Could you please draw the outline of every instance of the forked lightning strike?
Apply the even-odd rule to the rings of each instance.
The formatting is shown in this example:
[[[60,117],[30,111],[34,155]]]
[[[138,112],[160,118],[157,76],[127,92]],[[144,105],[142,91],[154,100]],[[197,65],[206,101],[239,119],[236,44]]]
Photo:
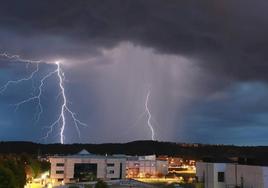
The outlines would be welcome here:
[[[36,64],[36,68],[30,75],[30,76],[17,80],[12,80],[8,81],[5,85],[0,88],[0,94],[3,94],[9,86],[14,84],[18,84],[22,82],[32,80],[35,75],[39,70],[39,64]]]
[[[42,61],[35,60],[25,59],[22,58],[18,55],[12,55],[5,52],[6,53],[0,53],[0,57],[1,57],[14,61],[28,63],[41,63]]]
[[[64,75],[60,67],[60,63],[58,61],[56,62],[57,68],[55,71],[57,74],[59,80],[59,84],[63,100],[63,102],[61,106],[61,111],[59,116],[56,121],[52,123],[49,127],[49,131],[47,134],[47,138],[51,132],[52,132],[54,127],[58,124],[61,124],[60,129],[60,142],[63,143],[64,143],[64,132],[66,125],[66,121],[65,112],[67,112],[70,114],[73,121],[76,129],[79,136],[80,138],[80,131],[78,125],[86,126],[88,125],[82,122],[78,119],[76,118],[76,114],[70,110],[70,109],[67,104],[67,102],[68,102],[66,97],[65,90],[63,83],[64,79]]]
[[[56,66],[55,70],[51,71],[41,78],[40,83],[38,89],[38,93],[35,95],[19,102],[15,104],[16,108],[16,110],[22,105],[31,102],[37,101],[38,105],[38,110],[37,115],[36,122],[38,122],[43,112],[43,108],[41,102],[41,97],[43,93],[43,88],[46,80],[51,77],[55,75],[56,76],[59,83],[58,84],[60,89],[60,93],[62,97],[63,103],[62,101],[60,113],[56,120],[48,127],[49,130],[44,138],[48,138],[50,134],[52,134],[54,128],[58,125],[60,128],[60,143],[64,144],[64,137],[65,139],[64,133],[66,126],[66,113],[68,113],[73,121],[79,137],[80,139],[80,134],[79,125],[86,126],[88,125],[76,118],[76,114],[69,109],[67,99],[64,86],[64,74],[60,66],[60,62],[58,61],[54,63],[56,64]],[[33,80],[35,75],[38,74],[39,70],[39,63],[43,62],[41,61],[37,61],[19,58],[21,57],[17,55],[12,55],[5,53],[1,53],[0,56],[1,57],[5,58],[11,61],[22,62],[27,63],[27,68],[29,63],[32,64],[36,64],[36,69],[27,77],[16,80],[13,80],[9,81],[0,88],[0,94],[2,94],[7,90],[9,86],[18,84],[22,82],[27,81]]]
[[[150,111],[148,105],[150,94],[150,90],[149,90],[146,97],[145,106],[146,111],[148,115],[147,124],[151,131],[151,139],[154,140],[155,140],[155,132],[153,127],[151,123],[151,120],[152,116]]]

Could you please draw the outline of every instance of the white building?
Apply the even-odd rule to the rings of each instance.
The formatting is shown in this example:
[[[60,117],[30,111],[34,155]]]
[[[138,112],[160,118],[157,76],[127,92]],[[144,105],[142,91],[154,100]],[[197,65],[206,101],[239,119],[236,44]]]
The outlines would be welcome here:
[[[64,183],[76,181],[88,181],[94,178],[107,179],[120,179],[125,178],[126,160],[125,158],[112,156],[103,156],[90,154],[86,150],[82,150],[81,152],[75,155],[63,156],[54,156],[49,158],[51,165],[51,179],[56,182],[64,182]]]
[[[148,156],[141,156],[131,157],[127,157],[126,166],[127,176],[128,178],[141,177],[147,177],[156,176],[160,174],[164,175],[168,174],[168,161],[166,160],[157,160],[155,155],[150,155]]]
[[[204,188],[233,188],[237,187],[244,188],[268,188],[268,167],[263,166],[243,165],[231,163],[216,163],[196,162],[196,174],[198,181],[204,184]]]

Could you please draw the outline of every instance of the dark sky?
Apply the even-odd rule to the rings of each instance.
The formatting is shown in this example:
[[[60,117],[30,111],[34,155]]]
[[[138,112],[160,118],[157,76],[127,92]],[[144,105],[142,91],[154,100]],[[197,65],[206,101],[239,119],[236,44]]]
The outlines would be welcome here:
[[[88,127],[80,127],[81,135],[79,140],[72,122],[68,117],[64,134],[67,143],[78,142],[100,143],[105,142],[125,142],[140,139],[151,139],[150,131],[147,125],[147,116],[140,117],[145,109],[146,92],[151,91],[149,106],[153,118],[152,122],[158,140],[185,142],[250,145],[268,145],[268,117],[268,62],[268,1],[262,0],[191,1],[163,0],[95,0],[82,1],[64,0],[51,1],[35,0],[10,0],[0,2],[0,53],[16,54],[25,59],[42,60],[39,71],[32,81],[10,86],[0,97],[0,140],[29,140],[37,142],[59,142],[58,126],[47,139],[41,139],[46,133],[46,127],[58,117],[62,100],[57,97],[59,91],[57,78],[52,77],[46,82],[41,100],[44,111],[39,121],[35,123],[36,102],[24,104],[15,112],[14,104],[36,93],[32,86],[37,86],[42,76],[55,68],[54,61],[61,60],[66,79],[64,83],[70,107],[81,121],[88,123]],[[0,57],[0,86],[4,85],[9,80],[15,80],[29,76],[36,66],[34,63],[29,65],[20,61],[13,61]]]

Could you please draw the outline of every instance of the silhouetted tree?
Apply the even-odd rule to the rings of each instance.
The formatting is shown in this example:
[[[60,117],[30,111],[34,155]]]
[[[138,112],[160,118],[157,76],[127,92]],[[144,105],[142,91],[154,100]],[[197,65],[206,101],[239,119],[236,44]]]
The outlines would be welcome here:
[[[15,179],[14,175],[11,170],[2,166],[0,166],[0,188],[15,188],[19,186],[16,186],[15,181]]]
[[[98,180],[98,181],[95,186],[95,188],[108,188],[108,187],[107,183],[101,180]]]

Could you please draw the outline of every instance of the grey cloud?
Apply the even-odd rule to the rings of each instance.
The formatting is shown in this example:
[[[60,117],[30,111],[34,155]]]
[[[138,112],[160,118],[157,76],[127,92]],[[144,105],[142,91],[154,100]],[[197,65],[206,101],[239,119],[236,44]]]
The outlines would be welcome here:
[[[180,131],[189,126],[186,134],[199,139],[198,135],[191,135],[191,129],[205,131],[204,135],[214,135],[212,128],[228,127],[225,135],[231,134],[232,128],[255,127],[254,122],[261,122],[261,129],[265,120],[260,120],[255,116],[266,112],[268,104],[264,103],[267,91],[263,91],[261,95],[252,95],[257,91],[268,86],[250,87],[250,91],[244,91],[248,97],[239,95],[236,91],[230,91],[230,86],[241,88],[235,84],[247,81],[251,85],[255,86],[253,81],[264,82],[268,81],[267,70],[267,53],[268,48],[267,37],[268,30],[267,15],[268,1],[213,1],[142,0],[90,0],[86,1],[61,0],[53,1],[31,0],[12,0],[8,1],[0,1],[0,52],[4,51],[20,55],[24,58],[49,61],[58,58],[65,58],[74,63],[83,62],[78,66],[63,66],[66,77],[66,91],[74,109],[90,126],[82,132],[82,142],[126,141],[125,140],[150,138],[146,123],[146,118],[141,119],[134,128],[130,127],[144,110],[144,98],[150,84],[152,91],[150,103],[158,138],[164,140],[179,140],[184,136]],[[50,97],[57,93],[57,86],[51,82],[47,86],[47,95],[42,99],[48,110],[40,124],[42,126],[53,120],[58,112]],[[0,69],[3,73],[0,80],[2,85],[8,79],[18,78],[29,73],[17,65],[13,70],[1,70],[7,66],[7,62],[0,60]],[[1,102],[4,104],[11,103],[28,94],[25,90],[21,93],[14,86]],[[31,124],[30,119],[34,107],[29,106],[28,111],[23,114],[18,113],[17,124]],[[68,142],[77,141],[71,130],[66,130],[72,138]],[[116,138],[110,133],[111,129],[122,134]],[[41,70],[49,70],[49,66]],[[242,112],[237,112],[239,107]]]
[[[25,49],[24,54],[42,56],[41,52],[46,51],[47,55],[55,56],[59,55],[74,56],[80,57],[92,52],[97,47],[111,48],[122,41],[128,41],[145,46],[152,47],[159,53],[166,53],[181,54],[198,58],[202,66],[211,72],[230,78],[244,80],[267,80],[267,55],[268,45],[267,41],[268,25],[266,21],[268,2],[260,0],[256,1],[204,1],[144,0],[117,0],[107,1],[103,0],[77,1],[64,0],[54,1],[27,0],[23,1],[14,0],[0,2],[0,31],[13,32],[12,37],[18,37],[24,45],[29,45],[30,52]],[[7,48],[10,44],[1,42],[0,48]],[[4,41],[8,34],[1,37],[0,41]],[[17,44],[12,44],[14,49]],[[57,44],[61,43],[61,47]]]

